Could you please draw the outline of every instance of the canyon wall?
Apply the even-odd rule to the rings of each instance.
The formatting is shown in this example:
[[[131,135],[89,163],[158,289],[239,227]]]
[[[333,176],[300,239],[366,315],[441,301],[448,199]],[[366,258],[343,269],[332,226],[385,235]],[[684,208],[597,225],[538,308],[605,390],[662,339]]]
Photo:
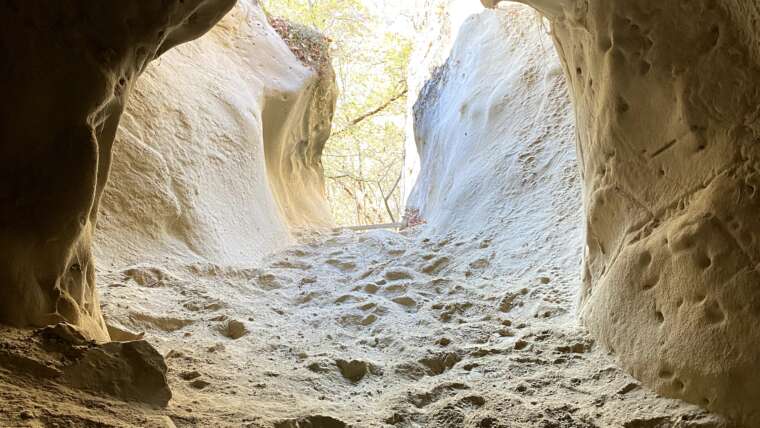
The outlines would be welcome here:
[[[256,1],[215,0],[97,3],[69,0],[43,6],[40,2],[10,1],[0,5],[1,87],[6,98],[0,113],[0,208],[0,322],[21,327],[67,322],[80,328],[87,338],[105,342],[110,338],[98,302],[92,244],[95,240],[99,268],[149,261],[248,263],[290,242],[290,228],[330,225],[329,212],[324,199],[320,155],[329,131],[336,95],[332,70],[316,72],[301,64],[271,27]],[[173,51],[168,50],[205,33],[232,11],[207,37]]]
[[[410,90],[418,96],[410,100],[410,114],[413,118],[413,130],[407,144],[406,178],[415,183],[406,204],[409,209],[418,209],[427,223],[422,233],[433,235],[484,236],[497,255],[488,263],[494,271],[509,273],[510,281],[521,282],[554,272],[551,276],[576,284],[581,263],[582,227],[580,184],[576,159],[573,114],[560,64],[551,40],[536,13],[526,6],[512,5],[507,10],[485,11],[476,3],[453,0],[433,2],[424,9],[428,11],[418,24],[424,30],[411,59]]]
[[[413,16],[413,24],[416,31],[407,76],[408,91],[407,102],[407,118],[414,118],[414,106],[423,87],[430,78],[434,70],[445,63],[456,40],[459,30],[466,19],[476,13],[483,11],[482,7],[475,2],[463,0],[415,0],[414,10],[418,12]],[[406,120],[405,153],[401,187],[403,191],[405,202],[409,198],[420,172],[420,158],[415,137],[415,120]]]
[[[331,67],[319,74],[301,63],[268,23],[263,11],[251,1],[242,1],[203,38],[168,52],[147,70],[138,82],[117,133],[111,176],[102,200],[96,238],[96,254],[105,267],[123,267],[135,263],[205,262],[223,265],[253,263],[265,255],[292,242],[290,228],[314,225],[330,225],[330,215],[324,198],[320,154],[329,133],[337,92]]]
[[[605,347],[615,354],[624,368],[663,395],[679,398],[730,416],[748,426],[760,426],[760,331],[756,328],[760,319],[760,222],[758,218],[760,175],[758,108],[760,101],[758,50],[760,7],[754,2],[702,0],[687,1],[525,0],[550,19],[555,44],[565,69],[576,111],[579,161],[583,177],[586,224],[586,242],[581,315],[583,322]]]

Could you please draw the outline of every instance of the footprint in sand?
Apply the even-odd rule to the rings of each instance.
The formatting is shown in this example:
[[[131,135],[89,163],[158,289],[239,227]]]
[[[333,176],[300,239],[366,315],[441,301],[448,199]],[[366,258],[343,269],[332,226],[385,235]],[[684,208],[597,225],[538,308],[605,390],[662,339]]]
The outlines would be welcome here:
[[[143,313],[136,312],[132,312],[127,316],[133,325],[146,329],[154,329],[169,332],[173,332],[181,329],[194,323],[193,320],[164,316],[155,316]]]
[[[194,312],[212,312],[220,310],[226,307],[222,302],[214,302],[210,303],[202,301],[190,301],[183,304],[183,307],[188,310]]]
[[[500,301],[497,309],[501,312],[509,312],[516,307],[523,306],[522,297],[528,294],[529,292],[528,288],[524,288],[516,292],[509,292],[504,295]]]
[[[372,364],[361,360],[353,360],[349,361],[338,359],[335,362],[342,376],[353,383],[357,383],[363,379],[367,374],[379,375],[383,373],[379,368]]]
[[[304,262],[298,261],[292,261],[288,259],[284,259],[286,260],[281,260],[276,262],[271,265],[274,268],[286,269],[303,270],[308,270],[312,268],[312,265]]]
[[[436,386],[431,390],[424,392],[412,394],[409,394],[409,402],[418,408],[424,408],[446,396],[454,395],[461,391],[470,389],[469,385],[457,382],[448,382]]]
[[[336,298],[334,302],[337,304],[343,304],[349,302],[361,302],[367,299],[363,298],[365,297],[360,297],[349,294],[346,294]]]
[[[278,280],[276,276],[270,273],[263,273],[258,276],[256,281],[258,285],[265,289],[278,289],[282,287]]]
[[[468,310],[472,308],[474,304],[467,302],[463,303],[455,302],[453,303],[437,303],[432,305],[431,309],[441,311],[438,317],[441,321],[445,322],[449,322],[456,316],[467,316]]]
[[[297,257],[305,257],[310,256],[313,254],[301,249],[295,249],[288,251],[287,254]]]
[[[340,316],[337,321],[344,327],[356,326],[361,327],[366,327],[371,325],[376,322],[380,318],[375,314],[369,314],[365,316],[362,315],[352,314]]]
[[[377,306],[377,304],[372,302],[364,304],[360,306],[359,305],[359,309],[363,311],[368,311],[376,308]]]
[[[428,375],[433,376],[440,375],[449,370],[463,359],[458,354],[451,352],[444,352],[430,355],[417,361],[428,369]]]
[[[426,274],[435,275],[439,273],[444,269],[450,264],[450,257],[443,256],[436,259],[422,267],[421,271]]]
[[[316,292],[302,292],[297,298],[296,296],[295,303],[298,305],[303,305],[309,303],[314,300],[320,296],[320,294]]]
[[[490,262],[488,259],[484,258],[480,258],[470,263],[469,266],[470,269],[475,271],[479,271],[484,269],[490,266]]]
[[[403,306],[407,308],[415,308],[417,307],[417,303],[413,298],[406,296],[402,296],[400,297],[396,297],[392,299],[393,302],[399,305]]]
[[[168,282],[178,280],[177,278],[160,268],[151,266],[137,266],[124,270],[122,273],[124,280],[127,281],[131,280],[139,286],[151,288],[162,287],[166,286]]]
[[[297,419],[289,419],[277,422],[274,424],[274,428],[346,428],[350,426],[340,420],[329,416],[317,415],[313,416],[309,416]]]
[[[365,293],[372,294],[372,295],[378,292],[379,291],[379,287],[377,284],[373,283],[369,283],[365,285],[364,285],[363,289]]]
[[[402,269],[394,269],[390,270],[387,270],[384,275],[384,278],[389,281],[409,280],[414,278],[413,274],[410,271]]]
[[[385,287],[383,290],[383,294],[388,295],[393,295],[402,294],[406,292],[408,290],[409,286],[406,284],[396,284]]]
[[[312,276],[308,276],[310,277],[303,277],[299,282],[299,284],[303,286],[304,285],[313,284],[317,282],[317,278]]]
[[[344,272],[348,272],[356,270],[356,264],[351,261],[344,261],[336,259],[329,259],[324,262],[335,267]]]

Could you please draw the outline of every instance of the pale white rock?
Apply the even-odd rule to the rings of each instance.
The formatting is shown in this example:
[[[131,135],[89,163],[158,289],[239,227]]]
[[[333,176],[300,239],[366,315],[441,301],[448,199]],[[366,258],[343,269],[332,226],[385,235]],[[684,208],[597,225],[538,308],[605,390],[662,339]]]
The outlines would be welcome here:
[[[328,135],[336,95],[331,74],[320,80],[314,71],[301,64],[269,24],[262,10],[254,2],[242,1],[205,37],[169,52],[147,70],[136,86],[118,132],[110,180],[102,200],[96,242],[100,262],[119,264],[171,259],[187,262],[201,261],[222,264],[249,263],[292,242],[290,228],[331,224],[325,200],[319,155]],[[321,88],[327,92],[324,100],[315,100]]]
[[[412,61],[411,76],[424,75],[426,70],[432,69],[411,110],[415,135],[407,148],[407,158],[420,157],[420,171],[407,203],[408,208],[419,209],[428,226],[426,234],[452,234],[464,237],[482,237],[497,253],[491,265],[499,271],[506,271],[526,280],[549,268],[578,276],[583,236],[580,184],[574,144],[574,118],[560,63],[550,39],[535,12],[524,6],[513,5],[502,11],[482,11],[463,20],[451,49],[446,49],[445,39],[437,54],[430,53],[420,61]],[[431,32],[447,33],[450,22],[431,22]],[[482,265],[485,261],[474,261],[473,266]]]
[[[408,91],[407,104],[409,114],[406,127],[405,151],[402,188],[406,200],[411,192],[420,170],[420,158],[416,149],[414,131],[414,122],[411,118],[412,109],[423,86],[430,79],[434,68],[443,65],[450,53],[461,26],[468,17],[483,11],[483,7],[473,1],[463,0],[416,0],[414,10],[419,11],[414,17],[414,26],[418,30],[414,38],[413,50],[410,57],[410,64],[407,76]]]

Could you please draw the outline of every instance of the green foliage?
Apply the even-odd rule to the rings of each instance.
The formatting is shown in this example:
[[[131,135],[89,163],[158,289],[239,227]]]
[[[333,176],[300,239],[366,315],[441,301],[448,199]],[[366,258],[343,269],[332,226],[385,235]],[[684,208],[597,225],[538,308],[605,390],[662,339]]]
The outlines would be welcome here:
[[[399,182],[403,164],[403,143],[405,135],[406,74],[411,48],[410,36],[390,31],[388,25],[390,15],[377,5],[378,0],[263,0],[263,5],[268,14],[316,28],[331,40],[331,54],[338,81],[340,95],[333,125],[333,135],[327,143],[322,158],[326,179],[327,192],[336,222],[340,224],[369,224],[400,221],[402,203]],[[366,2],[375,1],[375,7],[368,7]]]

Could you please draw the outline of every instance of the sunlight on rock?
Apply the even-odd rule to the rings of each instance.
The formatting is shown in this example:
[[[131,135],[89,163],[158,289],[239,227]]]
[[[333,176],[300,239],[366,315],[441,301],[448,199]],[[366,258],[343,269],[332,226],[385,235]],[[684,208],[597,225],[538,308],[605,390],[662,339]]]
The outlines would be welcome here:
[[[0,4],[0,87],[5,97],[0,119],[0,427],[527,428],[739,428],[760,426],[760,292],[759,60],[758,6],[753,1],[561,0],[197,0],[97,2],[9,0]]]

